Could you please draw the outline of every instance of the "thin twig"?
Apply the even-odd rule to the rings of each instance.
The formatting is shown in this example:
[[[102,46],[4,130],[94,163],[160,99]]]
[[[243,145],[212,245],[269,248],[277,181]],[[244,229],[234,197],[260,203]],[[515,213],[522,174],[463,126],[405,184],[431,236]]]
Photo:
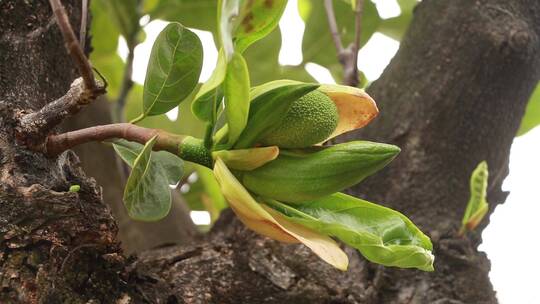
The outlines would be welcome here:
[[[127,123],[112,124],[96,126],[56,135],[50,135],[47,139],[45,153],[50,156],[54,156],[58,155],[64,151],[85,143],[99,141],[105,141],[117,138],[120,138],[144,144],[153,137],[159,135],[153,150],[163,150],[168,151],[176,155],[179,153],[179,144],[184,140],[185,136],[172,134],[166,132],[162,130],[146,128]]]
[[[355,38],[353,45],[354,65],[356,73],[357,75],[358,73],[357,69],[358,61],[358,52],[360,47],[361,33],[362,28],[361,25],[363,9],[364,4],[364,0],[356,0],[355,13]],[[358,78],[358,76],[355,77]]]
[[[127,97],[130,91],[134,84],[132,78],[133,69],[134,53],[134,48],[130,47],[128,51],[128,55],[126,60],[122,82],[119,95],[118,96],[115,108],[115,118],[117,122],[125,122],[124,111],[125,106],[127,101]]]
[[[334,11],[333,6],[332,0],[325,0],[324,3],[328,21],[331,33],[338,55],[344,51],[343,46],[341,39],[340,33],[339,33]]]
[[[77,39],[71,26],[66,12],[64,7],[60,2],[60,0],[49,0],[52,9],[62,34],[68,51],[75,63],[84,81],[85,89],[90,90],[90,92],[96,92],[100,90],[96,83],[93,75],[93,71],[90,63],[86,57]]]
[[[80,46],[84,53],[85,49],[86,36],[87,28],[88,6],[88,0],[82,0],[81,17],[80,35],[79,36],[80,42]]]
[[[332,0],[324,0],[325,8],[332,38],[336,48],[338,60],[343,68],[343,82],[347,85],[355,87],[359,85],[357,62],[358,64],[358,52],[360,43],[361,31],[361,18],[363,7],[363,0],[356,0],[355,15],[355,39],[353,43],[349,44],[347,48],[343,47],[342,39],[338,27],[334,11]]]

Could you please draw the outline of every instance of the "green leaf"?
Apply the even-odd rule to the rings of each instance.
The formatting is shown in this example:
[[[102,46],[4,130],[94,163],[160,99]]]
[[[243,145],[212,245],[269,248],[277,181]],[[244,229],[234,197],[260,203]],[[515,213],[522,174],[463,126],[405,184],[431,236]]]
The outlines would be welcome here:
[[[138,0],[117,0],[113,1],[107,0],[98,0],[106,6],[110,17],[116,25],[120,32],[124,37],[129,47],[134,47],[137,43],[136,39],[138,33],[141,29],[139,22],[140,16]]]
[[[178,105],[178,119],[173,121],[169,119],[165,114],[161,115],[151,116],[138,123],[139,126],[156,129],[161,129],[174,134],[188,134],[200,138],[204,136],[205,124],[198,119],[191,113],[190,109],[192,101],[195,95],[195,92],[191,92],[193,93]],[[135,119],[139,113],[143,92],[143,88],[141,85],[135,84],[128,96],[125,113],[128,120]]]
[[[244,172],[241,179],[245,187],[252,192],[264,197],[270,198],[289,203],[296,203],[320,198],[345,189],[356,184],[381,169],[394,159],[401,149],[392,145],[363,141],[354,141],[330,146],[291,150],[281,150],[278,158],[261,167],[251,171]]]
[[[177,184],[183,176],[183,166],[184,168],[183,160],[171,153],[164,151],[152,151],[152,160],[158,164],[164,171],[167,177],[168,184],[173,185]],[[131,167],[133,167],[137,157],[143,150],[144,146],[138,143],[129,141],[122,139],[118,139],[113,142],[113,146],[118,155]]]
[[[418,2],[417,0],[398,0],[401,9],[401,13],[399,16],[387,19],[381,21],[379,27],[376,29],[380,32],[396,40],[400,41],[408,28],[411,21],[412,21],[413,11]]]
[[[171,195],[167,175],[159,163],[153,160],[152,149],[155,143],[157,136],[155,136],[148,141],[141,152],[134,161],[132,171],[126,183],[123,200],[129,216],[135,220],[148,221],[156,221],[166,216],[170,210],[171,204]]]
[[[475,229],[488,211],[488,204],[486,199],[488,182],[488,167],[486,161],[482,161],[471,174],[470,183],[470,198],[466,208],[462,222],[462,226],[459,234],[463,234],[467,230],[471,231]]]
[[[405,268],[416,268],[426,271],[433,271],[433,264],[432,245],[430,239],[424,234],[406,217],[397,211],[340,193],[335,194],[316,200],[290,206],[273,200],[263,199],[268,205],[287,216],[288,219],[322,233],[336,237],[350,246],[359,250],[362,255],[372,262],[384,265]]]
[[[254,0],[252,1],[243,1],[234,34],[235,49],[241,53],[248,48],[248,46],[272,32],[276,28],[287,4],[287,0]]]
[[[215,112],[218,105],[222,98],[222,89],[219,88],[225,79],[227,71],[227,63],[223,49],[218,52],[218,57],[215,69],[207,82],[202,85],[195,98],[191,108],[194,115],[201,120],[205,122],[215,122],[216,112]]]
[[[251,92],[252,101],[249,115],[249,119],[245,128],[235,146],[235,148],[240,149],[247,148],[253,146],[258,140],[274,130],[285,116],[294,101],[319,87],[319,85],[313,84],[308,84],[284,80],[280,80],[264,84],[254,88]]]
[[[304,63],[313,62],[323,66],[329,69],[336,80],[339,80],[342,76],[342,68],[338,61],[337,52],[332,39],[328,25],[326,13],[324,6],[324,1],[318,0],[299,0],[299,11],[306,24],[302,45]],[[335,14],[344,47],[345,47],[354,41],[354,25],[355,21],[354,12],[349,4],[342,1],[333,1],[334,9]],[[361,23],[361,46],[363,46],[377,29],[381,19],[375,5],[370,1],[364,1]]]
[[[534,91],[531,96],[528,103],[524,117],[522,119],[520,128],[517,134],[517,136],[523,135],[532,129],[540,124],[540,82]]]
[[[69,189],[69,192],[73,192],[74,193],[79,192],[81,187],[79,186],[81,185],[71,185]]]
[[[235,52],[227,66],[227,71],[223,85],[225,100],[224,98],[229,133],[228,134],[228,145],[231,146],[235,143],[245,127],[247,123],[250,104],[249,99],[249,92],[250,84],[248,71],[246,62],[240,53]]]
[[[143,112],[142,117],[161,114],[165,113],[174,108],[184,99],[190,94],[197,85],[202,66],[203,55],[202,50],[202,45],[197,35],[192,32],[178,23],[171,23],[159,34],[152,48],[149,61],[144,85],[143,106]]]

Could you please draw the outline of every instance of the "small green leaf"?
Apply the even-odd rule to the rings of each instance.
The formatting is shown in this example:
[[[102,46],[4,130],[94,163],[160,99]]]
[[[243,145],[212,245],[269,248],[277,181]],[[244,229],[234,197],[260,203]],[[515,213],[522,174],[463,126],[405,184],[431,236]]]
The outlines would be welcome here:
[[[245,128],[235,146],[238,149],[248,148],[254,145],[258,140],[274,130],[285,116],[294,101],[319,87],[319,85],[313,84],[308,84],[286,80],[277,80],[279,81],[270,82],[257,87],[253,88],[250,95],[252,99],[250,110],[249,119]]]
[[[253,1],[243,1],[239,14],[238,21],[235,28],[234,35],[235,49],[241,53],[248,48],[249,45],[271,33],[278,24],[281,17],[287,4],[287,0],[255,0]]]
[[[143,113],[141,119],[147,116],[163,114],[174,108],[191,93],[197,85],[202,66],[203,55],[202,50],[202,45],[197,35],[192,32],[178,23],[171,23],[159,34],[152,48],[149,61],[144,85],[143,102]]]
[[[224,98],[229,133],[228,134],[228,145],[233,146],[244,129],[247,123],[250,104],[249,97],[249,90],[250,84],[248,71],[246,63],[244,59],[240,53],[235,52],[227,66],[227,71],[223,85],[225,100]]]
[[[75,193],[81,190],[79,189],[81,188],[80,185],[71,185],[69,189],[69,192],[71,192]]]
[[[216,67],[207,82],[202,85],[193,102],[192,107],[192,112],[196,117],[205,122],[210,122],[215,119],[216,115],[215,112],[219,102],[221,101],[222,95],[222,89],[219,88],[225,78],[227,71],[227,63],[223,49],[220,49],[217,60]]]
[[[524,117],[522,119],[520,128],[517,134],[517,136],[523,135],[538,125],[540,125],[540,82],[534,91],[531,96],[528,103]]]
[[[486,199],[488,182],[488,167],[486,161],[481,161],[472,173],[470,180],[470,198],[466,208],[462,222],[462,226],[459,234],[462,235],[466,230],[471,231],[475,229],[488,211],[488,204]]]
[[[161,166],[153,158],[152,149],[155,143],[157,136],[155,136],[148,141],[140,153],[136,158],[133,165],[132,171],[126,183],[123,199],[126,208],[130,217],[136,220],[147,221],[156,221],[166,216],[170,210],[171,204],[171,194],[169,186],[169,178]]]
[[[223,98],[223,91],[219,85],[218,87],[204,94],[194,101],[192,105],[192,111],[200,120],[214,124],[217,118],[217,112]]]
[[[316,200],[290,206],[273,200],[263,199],[268,205],[287,216],[289,220],[303,225],[321,233],[336,237],[352,247],[356,248],[370,261],[387,266],[392,266],[404,268],[416,268],[426,271],[433,271],[433,264],[432,245],[430,239],[424,234],[406,217],[397,211],[340,193],[335,194]]]
[[[183,176],[184,161],[177,156],[171,153],[164,151],[152,151],[152,160],[158,164],[161,170],[162,168],[167,176],[168,184],[173,185],[177,184]],[[122,139],[118,139],[114,141],[113,146],[118,155],[131,167],[133,167],[137,157],[143,150],[144,146],[138,143],[129,141]]]

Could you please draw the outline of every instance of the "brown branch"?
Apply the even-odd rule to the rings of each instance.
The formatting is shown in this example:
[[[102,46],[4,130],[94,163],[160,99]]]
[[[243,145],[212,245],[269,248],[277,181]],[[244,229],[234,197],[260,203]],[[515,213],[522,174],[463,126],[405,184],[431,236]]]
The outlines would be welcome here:
[[[338,30],[337,22],[335,16],[332,0],[325,0],[324,3],[331,34],[337,51],[339,56],[344,50],[340,34]]]
[[[336,48],[338,60],[343,68],[343,73],[344,77],[343,82],[347,85],[355,87],[359,84],[357,63],[358,61],[358,52],[360,43],[361,29],[361,17],[363,6],[363,0],[356,0],[355,15],[355,40],[346,48],[343,47],[341,36],[339,32],[333,6],[332,0],[325,0],[324,3],[330,30],[333,41]]]
[[[355,13],[355,35],[354,42],[352,46],[353,57],[354,59],[353,65],[354,67],[354,71],[356,75],[356,79],[358,82],[358,71],[357,67],[358,63],[358,54],[360,47],[361,33],[362,29],[361,25],[363,9],[364,4],[364,0],[356,0]]]
[[[60,2],[60,0],[49,0],[52,9],[64,39],[67,50],[76,64],[79,71],[84,81],[85,88],[96,93],[101,91],[96,83],[91,65],[80,46],[78,41],[70,24],[67,14],[64,7]]]
[[[82,0],[81,17],[81,22],[79,38],[80,40],[80,46],[83,52],[85,51],[86,34],[87,30],[87,26],[88,8],[88,0]]]
[[[87,13],[87,1],[83,0],[81,28],[80,30],[81,42],[80,46],[69,22],[65,9],[59,0],[50,0],[50,4],[55,16],[58,25],[64,38],[66,48],[74,61],[82,76],[75,80],[66,94],[54,101],[47,104],[37,112],[21,115],[17,130],[17,137],[29,147],[35,150],[42,150],[47,135],[59,124],[66,118],[75,114],[84,106],[88,104],[106,92],[106,85],[100,82],[95,80],[90,63],[84,54],[83,50],[86,33]]]
[[[85,143],[98,141],[104,141],[119,138],[144,144],[153,137],[159,135],[153,150],[164,150],[179,156],[179,146],[182,142],[185,136],[171,134],[162,130],[146,128],[127,123],[119,123],[115,124],[101,125],[56,135],[50,135],[47,139],[44,153],[52,157],[58,155],[64,151]]]

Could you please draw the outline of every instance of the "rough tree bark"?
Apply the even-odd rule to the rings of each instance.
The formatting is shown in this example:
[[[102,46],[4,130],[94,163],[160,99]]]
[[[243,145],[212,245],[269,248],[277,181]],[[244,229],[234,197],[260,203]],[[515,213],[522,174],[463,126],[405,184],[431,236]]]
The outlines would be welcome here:
[[[129,303],[194,303],[495,303],[494,293],[487,277],[489,261],[475,250],[480,238],[475,237],[469,242],[454,238],[468,195],[468,177],[474,166],[485,158],[491,170],[489,198],[492,208],[506,197],[499,187],[506,173],[509,148],[530,94],[540,75],[540,3],[534,0],[422,1],[398,53],[381,78],[369,89],[383,111],[381,117],[365,131],[350,136],[396,143],[402,147],[402,155],[386,170],[351,191],[365,198],[390,205],[408,215],[434,239],[437,272],[425,273],[409,270],[384,269],[365,262],[354,250],[346,249],[351,259],[350,271],[342,273],[321,262],[302,246],[283,245],[255,235],[247,230],[228,212],[224,213],[207,239],[189,246],[172,246],[146,252],[137,259],[124,258],[116,240],[116,224],[102,201],[98,186],[83,173],[74,154],[68,151],[54,160],[30,151],[18,143],[14,131],[21,113],[34,111],[65,93],[77,75],[68,61],[61,37],[46,1],[9,1],[0,1],[0,292],[0,303]],[[70,16],[80,16],[78,0],[66,4]],[[66,192],[71,184],[82,185],[79,193]]]

